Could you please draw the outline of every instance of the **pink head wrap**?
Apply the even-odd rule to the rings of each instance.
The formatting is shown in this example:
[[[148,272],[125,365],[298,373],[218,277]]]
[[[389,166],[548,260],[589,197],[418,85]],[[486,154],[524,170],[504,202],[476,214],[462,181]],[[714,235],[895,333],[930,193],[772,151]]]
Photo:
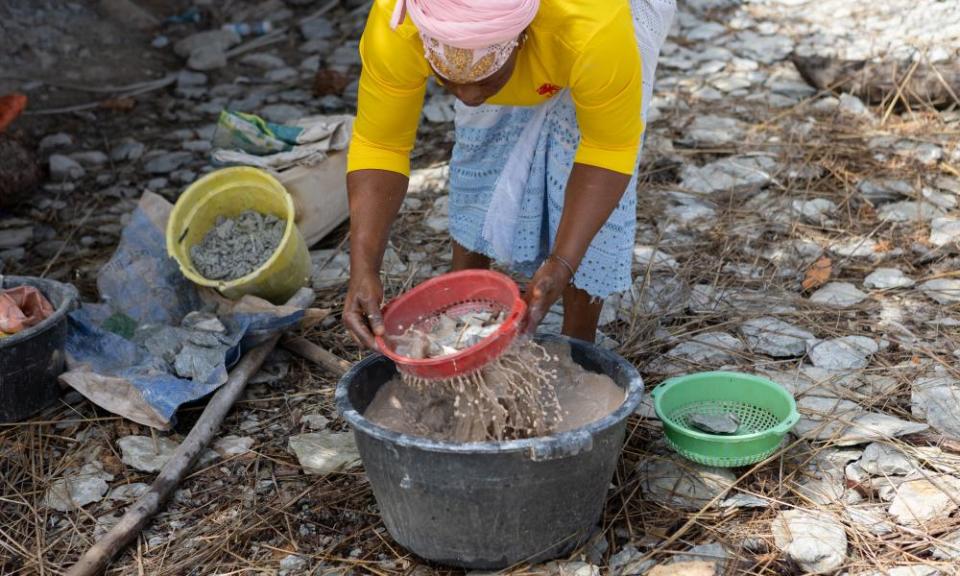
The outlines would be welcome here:
[[[441,75],[456,82],[474,82],[490,76],[502,67],[516,47],[519,35],[526,29],[535,17],[539,7],[539,0],[398,0],[391,21],[391,27],[395,29],[402,21],[405,14],[409,14],[422,39],[426,57]]]

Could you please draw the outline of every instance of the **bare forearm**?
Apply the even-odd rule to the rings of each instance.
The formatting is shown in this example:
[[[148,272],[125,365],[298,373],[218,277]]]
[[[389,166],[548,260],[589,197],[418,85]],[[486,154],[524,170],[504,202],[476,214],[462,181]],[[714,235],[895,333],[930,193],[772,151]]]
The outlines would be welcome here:
[[[382,170],[358,170],[347,175],[350,215],[350,248],[351,270],[359,272],[379,273],[391,226],[400,210],[408,185],[408,178],[400,173]]]
[[[565,193],[564,207],[553,252],[568,261],[574,268],[578,267],[592,240],[610,216],[622,197],[631,176],[602,168],[581,164],[575,164],[568,181]]]

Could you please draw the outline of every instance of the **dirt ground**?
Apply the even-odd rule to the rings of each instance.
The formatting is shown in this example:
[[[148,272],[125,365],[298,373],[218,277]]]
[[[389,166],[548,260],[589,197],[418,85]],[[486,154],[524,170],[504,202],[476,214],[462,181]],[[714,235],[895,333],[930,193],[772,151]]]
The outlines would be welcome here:
[[[936,510],[924,510],[910,490],[933,476],[960,487],[960,356],[957,199],[960,194],[960,98],[926,102],[904,88],[871,105],[837,90],[816,90],[802,81],[789,56],[814,53],[845,60],[950,63],[960,50],[960,18],[953,3],[922,0],[892,2],[684,0],[661,59],[640,174],[635,284],[630,293],[607,302],[599,339],[639,367],[648,389],[675,374],[722,367],[769,376],[795,393],[803,420],[778,453],[760,466],[720,471],[682,461],[668,448],[649,401],[629,420],[627,440],[607,497],[601,529],[588,546],[555,564],[514,567],[512,574],[684,574],[676,560],[700,560],[712,574],[952,575],[960,554],[960,489],[933,489]],[[44,276],[74,283],[88,302],[97,300],[96,273],[111,255],[138,198],[148,189],[173,201],[194,178],[211,169],[206,142],[221,108],[273,115],[355,112],[358,39],[367,5],[357,1],[195,1],[205,19],[198,23],[160,23],[191,8],[191,2],[138,1],[156,21],[143,27],[118,2],[0,0],[0,94],[17,89],[30,96],[28,112],[11,127],[47,171],[43,184],[22,203],[0,209],[0,273]],[[386,531],[361,466],[322,476],[307,474],[290,448],[290,437],[314,430],[345,430],[333,404],[336,376],[287,352],[277,352],[226,420],[218,437],[250,438],[250,449],[213,460],[193,471],[161,514],[111,565],[107,574],[461,574],[423,562],[397,545]],[[64,513],[46,505],[49,489],[85,464],[99,463],[111,489],[151,482],[155,475],[124,464],[118,439],[152,433],[68,391],[59,403],[25,423],[0,424],[0,574],[62,574],[122,513],[132,500],[118,492]],[[449,98],[432,88],[416,151],[410,195],[394,230],[384,276],[389,296],[448,268],[450,247],[445,228],[446,163],[454,140]],[[302,335],[351,363],[364,357],[340,325],[349,242],[344,225],[313,247],[316,305],[336,312]],[[273,19],[277,33],[196,79],[172,47],[178,40],[227,22]],[[52,177],[49,156],[103,150],[106,161],[85,164],[82,177]],[[156,437],[181,442],[204,407],[182,408],[174,429]],[[185,149],[193,154],[174,170],[147,170],[148,161]],[[130,141],[144,145],[136,158],[112,152]],[[302,25],[319,10],[329,29]],[[250,54],[269,54],[277,60],[257,63]]]

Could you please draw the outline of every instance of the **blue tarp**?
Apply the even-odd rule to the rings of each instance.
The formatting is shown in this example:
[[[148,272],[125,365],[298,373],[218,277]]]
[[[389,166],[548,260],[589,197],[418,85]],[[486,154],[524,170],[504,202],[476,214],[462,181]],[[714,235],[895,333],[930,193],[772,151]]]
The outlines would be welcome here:
[[[238,361],[244,351],[277,330],[297,323],[304,318],[304,310],[272,306],[268,302],[249,297],[242,300],[237,312],[231,311],[228,304],[206,289],[199,288],[183,277],[176,262],[167,256],[164,232],[172,206],[161,197],[147,192],[123,232],[118,248],[111,259],[101,270],[97,281],[102,302],[84,304],[70,315],[66,350],[70,371],[61,376],[62,380],[105,409],[140,423],[162,429],[170,428],[178,407],[211,394],[227,380],[228,368]],[[222,359],[201,381],[179,377],[164,358],[155,355],[142,343],[104,328],[104,322],[111,318],[121,317],[136,327],[153,329],[178,325],[190,311],[215,311],[227,331],[222,340]]]

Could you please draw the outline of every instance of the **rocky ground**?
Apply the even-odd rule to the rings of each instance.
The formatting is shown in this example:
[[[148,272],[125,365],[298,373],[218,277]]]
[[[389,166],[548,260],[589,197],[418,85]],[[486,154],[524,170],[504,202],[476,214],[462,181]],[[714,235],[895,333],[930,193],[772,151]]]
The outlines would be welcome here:
[[[947,65],[960,51],[960,7],[935,0],[850,1],[846,0],[685,0],[662,56],[644,154],[634,290],[607,304],[602,340],[638,365],[649,387],[674,374],[722,366],[767,375],[795,393],[803,418],[777,457],[761,467],[728,470],[699,467],[672,455],[648,403],[635,418],[609,497],[601,534],[568,561],[520,569],[521,573],[600,574],[829,574],[954,575],[960,548],[960,343],[958,258],[960,174],[960,100],[927,102],[904,87],[872,107],[846,93],[817,91],[805,83],[790,60],[792,54]],[[75,283],[87,298],[96,298],[96,272],[112,252],[129,212],[146,189],[172,199],[209,166],[209,139],[221,108],[254,112],[272,120],[354,110],[359,62],[355,48],[367,5],[352,0],[196,2],[206,21],[157,24],[192,7],[190,2],[141,2],[142,13],[122,1],[0,3],[0,93],[19,88],[31,97],[30,113],[13,126],[46,169],[45,182],[27,201],[0,211],[0,257],[6,274],[38,274]],[[332,406],[333,376],[279,351],[226,421],[219,440],[165,510],[110,570],[110,574],[307,573],[426,574],[436,572],[399,548],[385,531],[361,467],[327,475],[331,465],[352,463],[356,454]],[[61,404],[26,424],[0,427],[0,574],[59,573],[118,518],[189,429],[201,408],[184,409],[174,432],[156,436],[69,393]],[[415,161],[416,173],[384,267],[390,294],[446,268],[445,159],[452,143],[450,98],[431,89]],[[338,309],[344,295],[348,245],[342,228],[314,248],[317,304]],[[351,362],[361,356],[333,317],[305,335]],[[242,38],[214,31],[223,22],[271,19],[275,33]],[[311,462],[316,445],[330,447],[339,455],[335,462]]]

